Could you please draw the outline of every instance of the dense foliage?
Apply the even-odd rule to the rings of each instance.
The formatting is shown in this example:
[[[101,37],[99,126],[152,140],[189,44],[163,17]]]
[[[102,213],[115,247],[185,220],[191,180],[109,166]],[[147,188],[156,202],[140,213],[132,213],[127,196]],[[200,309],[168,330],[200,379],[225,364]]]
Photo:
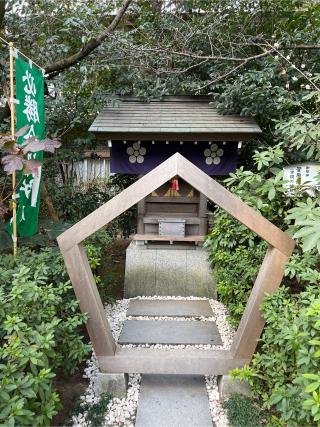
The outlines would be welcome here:
[[[320,377],[319,373],[320,353],[320,291],[318,286],[311,286],[299,294],[290,295],[287,288],[281,287],[276,294],[268,296],[262,306],[263,314],[266,321],[266,325],[259,349],[255,355],[251,366],[233,372],[235,377],[248,380],[252,385],[256,396],[263,400],[266,408],[275,405],[281,416],[282,422],[290,426],[313,425],[319,423],[320,417],[319,397],[320,393]],[[272,421],[276,421],[275,415]]]
[[[285,192],[282,167],[286,162],[301,161],[310,159],[310,146],[313,146],[312,159],[319,157],[319,144],[307,138],[309,128],[296,122],[293,118],[297,115],[286,106],[281,112],[282,118],[277,123],[272,134],[275,145],[255,152],[253,156],[251,170],[239,169],[225,181],[226,185],[243,200],[278,226],[292,235],[298,241],[293,255],[286,266],[283,287],[273,296],[268,296],[263,305],[263,314],[266,320],[266,327],[251,366],[233,372],[236,378],[249,380],[257,398],[262,399],[266,408],[276,407],[277,414],[272,417],[271,423],[283,425],[309,425],[318,424],[320,419],[319,388],[319,340],[320,336],[319,311],[319,288],[310,284],[316,285],[320,284],[320,273],[319,238],[320,224],[318,215],[320,200],[319,193],[315,192],[311,197],[302,187],[289,197]],[[226,213],[216,209],[214,225],[207,241],[210,257],[218,283],[218,294],[229,309],[231,322],[236,326],[240,319],[267,246],[250,232],[230,218]],[[295,96],[300,108],[315,108],[319,99],[319,93],[311,92],[307,98],[297,90]],[[255,108],[254,99],[250,99],[245,108]],[[297,146],[297,139],[303,142]],[[232,88],[228,88],[231,97]],[[291,124],[283,127],[283,123]],[[315,141],[319,141],[318,134]]]
[[[136,177],[131,175],[112,175],[108,180],[98,179],[94,179],[85,183],[77,182],[72,175],[67,177],[61,173],[61,164],[72,163],[82,158],[82,155],[75,156],[71,155],[66,149],[64,152],[55,154],[52,158],[48,158],[45,164],[44,180],[45,178],[46,188],[57,215],[61,221],[74,223],[80,220],[98,208],[135,181]],[[136,209],[133,207],[118,217],[108,225],[108,234],[116,238],[119,235],[126,237],[130,235],[134,229],[136,221]],[[41,209],[41,215],[45,217],[49,215],[47,204],[42,204]]]
[[[257,406],[253,404],[251,400],[247,397],[242,396],[238,395],[234,395],[222,404],[227,413],[229,422],[232,427],[257,427],[262,424],[262,416],[261,412]]]
[[[54,389],[52,381],[58,371],[63,370],[68,373],[73,373],[87,356],[91,348],[85,341],[83,326],[88,317],[81,313],[71,285],[68,279],[63,260],[57,247],[43,249],[38,253],[30,249],[20,249],[16,259],[11,255],[2,256],[0,262],[0,276],[1,280],[0,291],[1,300],[0,307],[0,423],[8,426],[19,425],[47,425],[60,407],[59,397]],[[100,261],[102,249],[108,240],[106,233],[98,233],[86,245],[90,264],[94,272]],[[97,276],[99,287],[103,286]]]
[[[319,348],[319,289],[316,285],[320,283],[319,233],[320,229],[319,213],[320,197],[316,189],[308,193],[302,185],[288,197],[282,169],[287,164],[319,159],[320,151],[320,129],[317,123],[317,113],[319,108],[320,92],[295,85],[296,79],[290,76],[290,89],[284,93],[278,82],[280,69],[276,74],[278,65],[274,63],[256,71],[251,71],[238,77],[233,85],[228,85],[220,101],[221,107],[243,113],[256,115],[265,132],[259,148],[248,161],[250,168],[241,167],[225,181],[226,185],[243,200],[296,239],[297,246],[286,268],[282,287],[275,295],[267,297],[262,307],[266,323],[266,327],[251,365],[233,373],[236,378],[249,380],[257,398],[262,399],[266,408],[276,407],[277,413],[270,422],[280,425],[318,425],[320,418],[319,387]],[[211,261],[218,283],[218,295],[229,308],[231,323],[238,324],[266,249],[265,245],[256,236],[218,209],[215,213],[215,221],[207,242]],[[288,73],[296,72],[291,67]],[[313,79],[317,81],[319,73]],[[310,66],[315,71],[315,64]]]

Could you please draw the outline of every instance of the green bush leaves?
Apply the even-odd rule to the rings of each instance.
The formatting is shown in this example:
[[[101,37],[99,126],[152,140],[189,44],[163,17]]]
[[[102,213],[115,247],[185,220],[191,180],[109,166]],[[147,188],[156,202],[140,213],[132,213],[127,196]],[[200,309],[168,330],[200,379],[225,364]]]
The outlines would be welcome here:
[[[21,249],[16,260],[11,255],[3,256],[0,261],[0,379],[0,424],[11,425],[49,425],[50,421],[60,407],[59,397],[54,389],[52,381],[58,369],[62,369],[70,373],[74,372],[81,361],[85,358],[92,348],[84,342],[82,327],[87,319],[86,315],[81,314],[71,286],[67,278],[62,258],[56,248],[48,248],[36,253],[28,249]]]

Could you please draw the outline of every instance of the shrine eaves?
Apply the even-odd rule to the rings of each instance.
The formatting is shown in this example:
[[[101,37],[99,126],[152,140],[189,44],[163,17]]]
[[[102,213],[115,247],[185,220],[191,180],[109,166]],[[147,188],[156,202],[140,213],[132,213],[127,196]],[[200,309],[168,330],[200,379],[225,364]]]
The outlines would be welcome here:
[[[239,141],[250,141],[262,132],[260,128],[253,118],[230,114],[224,115],[210,105],[210,99],[202,97],[165,97],[160,100],[146,102],[136,98],[121,98],[112,105],[105,107],[95,119],[89,130],[95,133],[99,140],[109,141],[112,173],[145,174],[154,168],[177,152],[181,154],[209,175],[226,175],[235,170],[237,165],[237,149]]]

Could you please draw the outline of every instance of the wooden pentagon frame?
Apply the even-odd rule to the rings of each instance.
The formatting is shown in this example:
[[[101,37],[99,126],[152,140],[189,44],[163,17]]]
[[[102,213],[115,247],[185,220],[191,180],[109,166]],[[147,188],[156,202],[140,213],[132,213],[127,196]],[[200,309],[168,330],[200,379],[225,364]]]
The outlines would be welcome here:
[[[229,370],[249,363],[251,359],[264,326],[264,321],[260,313],[259,307],[263,299],[265,292],[272,293],[279,287],[284,273],[283,269],[294,248],[294,241],[282,231],[194,165],[180,154],[176,153],[163,163],[59,236],[58,241],[76,295],[82,311],[88,313],[90,317],[87,323],[87,328],[101,371],[113,373],[153,373],[217,375],[226,374]],[[118,348],[113,338],[86,254],[82,242],[88,237],[172,178],[177,175],[180,177],[267,242],[269,246],[250,295],[243,315],[230,350],[219,350],[181,349],[177,350],[138,348]]]

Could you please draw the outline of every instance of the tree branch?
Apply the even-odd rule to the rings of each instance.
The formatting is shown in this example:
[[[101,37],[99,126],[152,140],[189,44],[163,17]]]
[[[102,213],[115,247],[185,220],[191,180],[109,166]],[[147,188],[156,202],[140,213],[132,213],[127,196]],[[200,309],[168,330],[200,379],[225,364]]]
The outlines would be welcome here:
[[[199,91],[209,86],[222,80],[232,74],[240,68],[241,68],[246,65],[249,61],[248,59],[248,61],[244,61],[233,68],[227,72],[217,77],[199,88],[198,89]]]
[[[129,6],[132,0],[125,0],[124,4],[119,10],[117,14],[109,26],[96,37],[92,39],[85,45],[76,53],[68,57],[46,66],[45,69],[46,74],[48,74],[47,78],[49,79],[55,76],[64,70],[76,64],[87,56],[98,47],[99,47],[104,40],[109,37],[118,25]]]
[[[214,55],[199,55],[192,52],[182,51],[178,51],[170,50],[162,48],[141,48],[134,46],[135,50],[139,52],[145,52],[162,53],[179,56],[186,57],[193,59],[196,59],[204,61],[220,61],[237,62],[241,63],[245,61],[249,61],[263,57],[268,55],[272,53],[274,49],[272,48],[268,50],[264,50],[262,53],[247,57],[226,56]]]

